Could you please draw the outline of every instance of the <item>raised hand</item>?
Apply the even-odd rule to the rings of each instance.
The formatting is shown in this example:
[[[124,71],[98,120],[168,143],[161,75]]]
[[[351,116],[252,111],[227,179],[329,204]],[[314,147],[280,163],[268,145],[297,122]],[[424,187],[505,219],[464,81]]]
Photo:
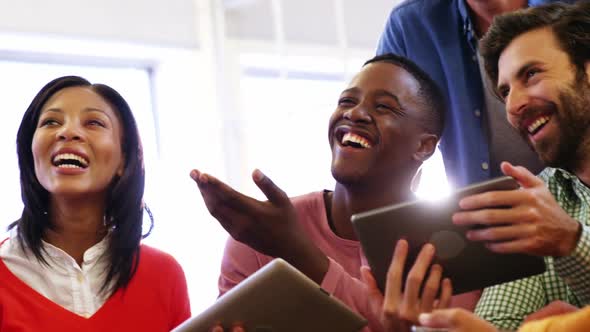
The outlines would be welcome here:
[[[265,195],[269,201],[259,201],[236,191],[226,184],[214,177],[196,170],[192,170],[190,175],[197,184],[207,207],[212,216],[216,218],[228,233],[236,240],[243,243],[264,254],[274,257],[281,257],[287,261],[316,282],[320,283],[328,267],[328,259],[311,241],[301,227],[297,219],[297,214],[288,196],[258,169],[253,172],[252,177],[255,183]]]
[[[500,253],[524,253],[532,255],[561,257],[569,255],[575,248],[581,232],[581,224],[566,213],[558,204],[543,181],[531,173],[527,169],[504,162],[501,166],[503,173],[516,179],[521,184],[521,189],[508,191],[494,191],[471,196],[462,199],[459,204],[464,211],[454,214],[453,222],[458,225],[479,225],[490,226],[467,232],[467,238],[474,241],[485,241],[488,248],[493,251]]]

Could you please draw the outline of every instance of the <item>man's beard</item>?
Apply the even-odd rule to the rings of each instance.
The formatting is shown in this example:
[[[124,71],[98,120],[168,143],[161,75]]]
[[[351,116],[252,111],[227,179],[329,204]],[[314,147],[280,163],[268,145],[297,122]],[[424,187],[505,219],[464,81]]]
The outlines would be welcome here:
[[[550,138],[540,141],[535,144],[531,143],[526,130],[521,133],[525,136],[525,140],[531,144],[534,149],[546,166],[553,167],[557,167],[569,170],[574,170],[584,154],[583,148],[590,139],[590,86],[585,75],[582,77],[578,76],[575,83],[568,85],[568,87],[559,91],[560,109],[554,102],[545,102],[541,105],[537,106],[533,106],[532,114],[539,113],[535,108],[552,111],[552,121],[556,122],[558,129],[557,137]]]

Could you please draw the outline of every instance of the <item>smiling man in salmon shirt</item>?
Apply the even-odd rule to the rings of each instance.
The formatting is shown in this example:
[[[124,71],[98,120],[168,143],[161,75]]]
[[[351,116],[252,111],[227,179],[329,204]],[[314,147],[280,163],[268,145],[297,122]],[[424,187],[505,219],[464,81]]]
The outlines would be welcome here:
[[[379,294],[371,293],[361,279],[360,267],[368,264],[349,218],[355,213],[414,198],[411,188],[412,179],[422,162],[432,155],[442,132],[445,108],[439,89],[429,76],[409,60],[395,55],[385,55],[369,60],[341,93],[329,122],[328,137],[332,155],[331,171],[336,183],[332,190],[320,190],[291,199],[267,177],[257,169],[253,174],[253,180],[269,200],[259,201],[241,194],[210,175],[193,170],[190,175],[196,181],[210,212],[230,234],[226,247],[219,280],[219,291],[223,294],[276,257],[281,257],[367,319],[369,323],[368,331],[383,331],[382,326],[406,326],[417,321],[418,313],[432,310],[438,289],[442,289],[441,306],[448,306],[451,292],[450,281],[442,279],[442,268],[435,264],[433,269],[427,269],[435,251],[432,245],[424,246],[421,262],[415,264],[415,278],[407,278],[419,282],[404,288],[415,290],[394,305],[382,305],[388,310],[382,315]],[[420,283],[423,279],[429,284],[428,291],[420,291]],[[302,176],[294,165],[292,170],[294,177]],[[296,156],[304,163],[307,156]],[[366,282],[367,273],[362,275]],[[401,254],[405,247],[401,244]]]

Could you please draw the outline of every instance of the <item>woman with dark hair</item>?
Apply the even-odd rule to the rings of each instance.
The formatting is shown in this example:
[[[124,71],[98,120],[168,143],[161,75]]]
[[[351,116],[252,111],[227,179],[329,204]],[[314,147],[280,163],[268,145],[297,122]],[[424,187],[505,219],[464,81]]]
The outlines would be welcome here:
[[[51,81],[39,91],[24,114],[17,136],[17,148],[20,171],[21,193],[24,206],[21,218],[10,226],[11,236],[0,244],[0,331],[105,331],[169,331],[191,315],[184,273],[178,263],[169,255],[139,243],[152,230],[153,220],[147,209],[151,224],[147,232],[142,235],[144,172],[141,144],[133,114],[120,93],[105,85],[91,83],[81,77],[67,76]]]

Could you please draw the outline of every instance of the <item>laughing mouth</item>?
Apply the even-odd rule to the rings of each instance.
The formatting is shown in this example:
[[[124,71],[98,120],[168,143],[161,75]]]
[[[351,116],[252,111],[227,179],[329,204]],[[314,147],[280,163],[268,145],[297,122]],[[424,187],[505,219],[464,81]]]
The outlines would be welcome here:
[[[86,159],[78,155],[70,153],[63,153],[55,156],[52,161],[53,165],[60,168],[77,168],[84,169],[88,167],[89,163]]]
[[[354,148],[367,149],[371,148],[373,146],[372,145],[369,140],[364,137],[361,136],[351,132],[347,132],[342,136],[341,143],[344,146],[349,146]]]
[[[528,134],[532,136],[539,132],[549,121],[551,117],[546,115],[539,117],[526,127]]]

